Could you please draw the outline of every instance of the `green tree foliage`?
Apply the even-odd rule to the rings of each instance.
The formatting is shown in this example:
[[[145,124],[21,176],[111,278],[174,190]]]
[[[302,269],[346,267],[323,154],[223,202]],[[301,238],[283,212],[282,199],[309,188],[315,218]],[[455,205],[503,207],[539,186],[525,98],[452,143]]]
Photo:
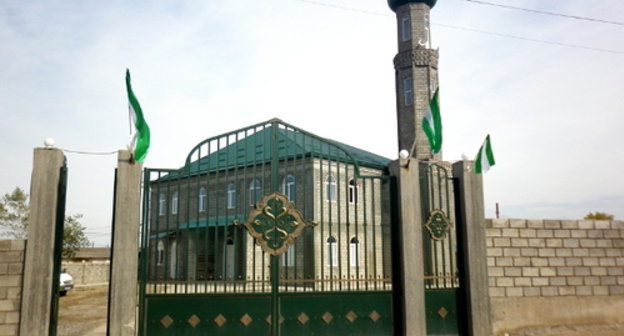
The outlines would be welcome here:
[[[3,196],[0,202],[0,227],[4,228],[3,236],[7,236],[13,239],[26,239],[28,230],[28,220],[29,212],[28,195],[21,188],[17,187],[12,193]]]
[[[27,239],[28,231],[28,221],[30,209],[28,195],[21,188],[17,187],[12,193],[4,195],[0,201],[0,226],[3,230],[0,232],[0,236],[6,236],[12,239]],[[85,227],[82,226],[79,220],[82,218],[82,214],[74,214],[76,215],[66,216],[64,224],[63,241],[63,250],[62,254],[64,258],[70,258],[74,256],[78,248],[83,247],[88,247],[90,243],[85,233]]]
[[[66,216],[64,224],[63,239],[63,250],[62,254],[63,258],[69,259],[74,257],[78,248],[82,247],[86,247],[90,245],[89,239],[87,237],[85,233],[85,227],[82,226],[79,220],[84,215],[80,214],[74,214],[76,215]]]
[[[596,212],[594,213],[590,212],[583,218],[586,220],[613,220],[614,218],[614,216],[613,215],[601,212]]]

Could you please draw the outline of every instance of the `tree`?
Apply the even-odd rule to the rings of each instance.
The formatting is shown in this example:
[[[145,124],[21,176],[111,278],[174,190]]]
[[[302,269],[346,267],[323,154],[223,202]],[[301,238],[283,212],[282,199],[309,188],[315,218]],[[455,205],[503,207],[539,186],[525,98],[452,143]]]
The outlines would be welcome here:
[[[613,215],[601,212],[596,212],[594,213],[590,212],[583,218],[586,220],[613,220],[614,218],[614,216]]]
[[[87,237],[85,233],[85,227],[82,226],[79,220],[84,215],[80,214],[76,214],[74,215],[68,216],[65,218],[63,235],[63,249],[62,254],[63,258],[69,259],[74,257],[78,248],[82,247],[86,247],[90,245],[89,239]]]
[[[21,188],[17,187],[12,193],[4,195],[0,201],[0,227],[4,229],[0,234],[15,239],[27,239],[28,231],[28,221],[30,209],[29,205],[28,196]],[[83,214],[75,214],[65,217],[63,236],[63,247],[62,256],[65,258],[70,258],[74,256],[78,247],[88,247],[90,243],[85,233],[85,227],[83,227],[79,221]]]
[[[28,230],[28,218],[29,212],[28,195],[21,188],[17,187],[12,193],[3,196],[0,202],[0,226],[6,230],[1,234],[14,239],[26,239]]]

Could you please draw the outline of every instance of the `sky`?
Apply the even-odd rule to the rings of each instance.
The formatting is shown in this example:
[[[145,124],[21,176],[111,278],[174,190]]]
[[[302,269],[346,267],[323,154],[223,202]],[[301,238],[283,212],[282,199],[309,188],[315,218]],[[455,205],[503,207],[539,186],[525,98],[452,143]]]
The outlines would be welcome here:
[[[343,142],[394,159],[398,157],[393,58],[396,54],[396,21],[385,0],[377,0],[147,1],[56,1],[6,0],[0,1],[0,152],[4,158],[0,166],[0,194],[11,193],[16,186],[29,191],[33,151],[51,136],[59,149],[107,154],[126,147],[130,133],[124,79],[126,67],[131,70],[133,87],[152,131],[152,143],[144,166],[156,168],[180,168],[191,148],[201,140],[276,117],[318,135]],[[484,175],[486,217],[493,218],[498,202],[501,218],[556,219],[580,219],[589,212],[602,211],[624,220],[624,131],[624,2],[609,0],[585,1],[490,0],[524,8],[613,21],[618,25],[513,10],[462,0],[440,0],[431,12],[433,46],[439,49],[440,102],[444,131],[443,158],[450,161],[474,158],[485,136],[490,133],[497,164]],[[88,155],[66,152],[69,170],[66,214],[83,214],[82,223],[95,246],[109,246],[116,154]]]

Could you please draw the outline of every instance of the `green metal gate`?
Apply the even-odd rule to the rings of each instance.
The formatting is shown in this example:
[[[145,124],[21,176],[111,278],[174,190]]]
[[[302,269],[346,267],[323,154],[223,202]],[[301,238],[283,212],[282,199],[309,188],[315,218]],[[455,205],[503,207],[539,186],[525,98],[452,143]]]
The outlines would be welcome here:
[[[385,170],[389,160],[374,154],[318,137],[278,120],[274,119],[202,141],[190,153],[181,169],[145,169],[141,251],[140,258],[140,335],[393,335],[391,261],[391,184]]]
[[[459,244],[462,240],[457,237],[458,230],[455,224],[461,222],[455,217],[460,215],[455,204],[455,191],[454,180],[442,164],[432,163],[434,164],[421,163],[420,170],[421,203],[422,209],[423,226],[424,272],[427,331],[427,335],[460,335],[464,321],[463,297],[460,272],[462,269]]]

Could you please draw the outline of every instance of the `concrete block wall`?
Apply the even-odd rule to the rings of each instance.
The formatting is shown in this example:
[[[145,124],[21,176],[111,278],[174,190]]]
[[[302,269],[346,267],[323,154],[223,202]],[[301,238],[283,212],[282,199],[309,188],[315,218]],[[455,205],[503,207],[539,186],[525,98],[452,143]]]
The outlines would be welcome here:
[[[20,317],[19,316],[21,301],[24,256],[25,252],[25,240],[0,240],[0,336],[11,336],[18,335]]]
[[[492,219],[486,222],[487,248],[490,292],[491,297],[588,296],[624,295],[624,221],[560,220]]]
[[[73,278],[76,286],[109,283],[110,261],[95,261],[71,262],[63,261],[62,266]]]

